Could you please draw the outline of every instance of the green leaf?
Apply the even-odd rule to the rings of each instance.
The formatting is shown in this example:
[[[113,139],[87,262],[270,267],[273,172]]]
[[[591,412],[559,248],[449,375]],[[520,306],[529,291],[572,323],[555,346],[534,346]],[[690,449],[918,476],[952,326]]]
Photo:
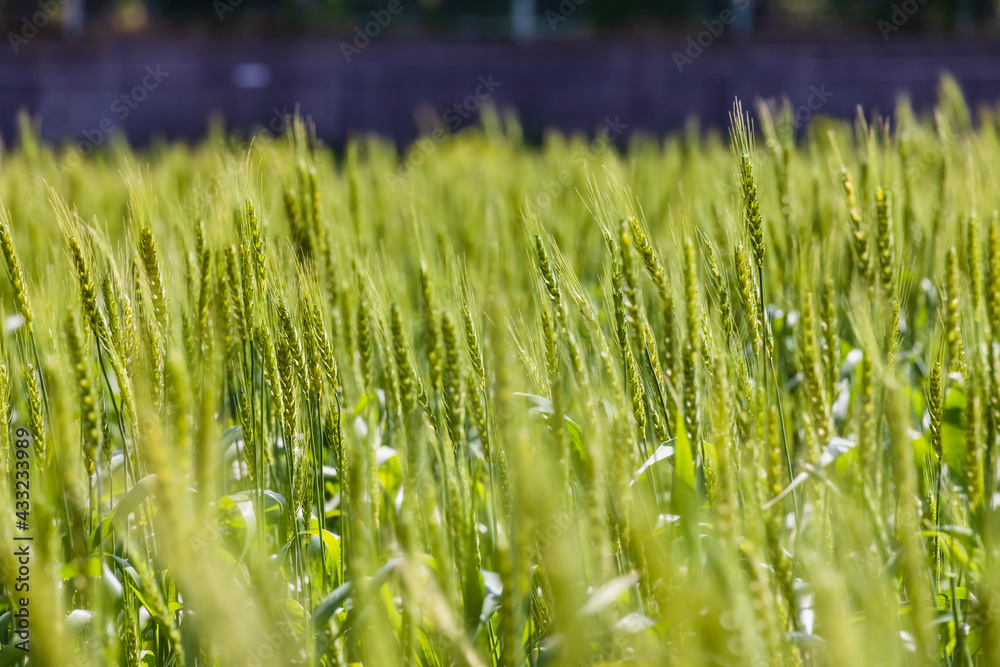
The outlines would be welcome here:
[[[305,537],[309,538],[308,545],[310,556],[318,560],[320,555],[319,540],[321,540],[324,547],[325,557],[325,566],[328,572],[333,573],[339,572],[342,557],[340,537],[333,533],[324,529],[313,528],[299,533],[299,537]]]
[[[518,392],[514,392],[514,395],[526,398],[530,402],[535,405],[529,410],[536,411],[546,414],[552,414],[554,411],[553,405],[551,400],[545,397],[527,393]]]
[[[818,462],[818,467],[823,468],[827,466],[841,456],[852,449],[856,446],[856,442],[848,439],[837,437],[833,437],[829,442],[822,453]]]
[[[929,440],[929,432],[924,432],[914,437],[912,442],[915,462],[921,467],[928,462],[934,462],[935,460],[932,446]]]
[[[500,608],[499,602],[502,591],[502,582],[499,574],[495,572],[484,570],[480,570],[480,579],[485,595],[483,599],[475,635],[478,636],[479,632],[483,629],[493,616]]]
[[[694,464],[694,453],[690,442],[688,439],[684,428],[679,426],[676,433],[675,442],[675,464],[676,476],[678,480],[685,483],[693,490],[695,477]],[[675,423],[683,424],[679,414],[675,416]]]
[[[105,554],[118,563],[126,576],[122,584],[131,588],[139,602],[148,609],[153,608],[149,601],[154,598],[154,592],[144,587],[142,580],[137,571],[125,560],[114,554]],[[156,586],[155,582],[150,581],[150,584]]]
[[[82,565],[75,561],[64,563],[61,569],[61,577],[64,581],[78,576],[93,577],[100,576],[101,572],[101,560],[96,557],[91,557],[85,561]]]
[[[155,474],[150,474],[135,484],[105,518],[101,524],[90,537],[90,546],[92,550],[96,550],[98,544],[105,538],[111,535],[114,529],[117,529],[138,506],[143,501],[156,490],[157,478]]]
[[[674,446],[665,443],[660,445],[654,453],[637,469],[633,475],[633,479],[630,483],[631,486],[642,474],[646,470],[656,463],[671,457],[675,452]],[[667,442],[673,442],[675,439]]]
[[[379,446],[376,451],[375,461],[379,482],[388,497],[394,498],[402,482],[402,473],[398,454],[396,450],[390,447],[384,446]]]
[[[349,597],[353,586],[353,582],[347,582],[338,587],[316,606],[313,616],[313,624],[315,628],[321,628],[327,623],[333,614]],[[398,558],[393,558],[387,562],[373,575],[368,584],[373,590],[381,587],[400,563]]]
[[[966,450],[966,437],[964,425],[964,414],[967,403],[967,397],[961,382],[953,381],[945,396],[943,407],[942,426],[941,433],[943,457],[948,467],[954,471],[963,471],[965,466]]]
[[[925,537],[937,537],[944,551],[948,553],[953,562],[964,568],[970,565],[969,549],[963,544],[963,540],[947,533],[943,531],[928,530],[921,533]]]
[[[958,600],[967,600],[971,598],[967,587],[964,586],[960,587],[956,587],[953,592],[949,589],[940,590],[937,594],[938,609],[952,609],[952,593],[954,593],[954,598]]]
[[[237,425],[231,426],[224,430],[217,445],[220,450],[225,451],[229,446],[243,438],[242,426],[238,424]]]
[[[682,424],[679,413],[675,419],[675,423],[679,425],[676,431],[674,463],[674,478],[671,493],[671,501],[673,513],[678,515],[692,553],[696,552],[699,546],[698,527],[698,506],[695,485],[694,454]]]
[[[325,626],[334,612],[347,601],[352,589],[352,582],[346,582],[335,589],[317,605],[314,611],[312,620],[314,628],[321,628]]]
[[[8,667],[17,663],[25,657],[25,652],[18,649],[13,641],[5,646],[0,652],[0,667]]]
[[[242,561],[256,535],[257,523],[255,510],[250,492],[245,491],[220,498],[217,504],[219,513],[220,526],[225,542],[230,545],[235,540],[237,557],[237,562]]]
[[[369,407],[373,408],[378,412],[374,413],[377,415],[381,409],[381,396],[375,391],[369,391],[362,395],[355,407],[354,414],[357,417],[363,416]]]
[[[572,449],[581,461],[588,461],[589,457],[584,447],[582,430],[580,426],[566,415],[564,419],[566,429]]]
[[[269,489],[263,490],[264,504],[264,514],[267,525],[280,525],[287,512],[287,502],[281,495]]]

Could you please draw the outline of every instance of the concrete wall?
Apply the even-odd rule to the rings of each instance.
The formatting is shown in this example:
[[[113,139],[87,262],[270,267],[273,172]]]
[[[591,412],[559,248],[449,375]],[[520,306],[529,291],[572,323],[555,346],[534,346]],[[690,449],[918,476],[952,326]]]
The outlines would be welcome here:
[[[606,117],[617,118],[631,130],[661,132],[680,126],[688,115],[697,114],[709,124],[724,125],[734,96],[749,100],[755,96],[787,94],[796,105],[806,104],[813,91],[823,91],[822,113],[851,117],[858,103],[870,110],[891,111],[897,93],[907,89],[918,108],[933,103],[936,77],[946,69],[958,78],[972,104],[1000,99],[1000,43],[991,41],[909,41],[902,30],[885,42],[874,25],[870,41],[845,42],[712,43],[680,71],[673,53],[687,49],[686,37],[539,41],[529,43],[403,41],[381,34],[347,62],[338,39],[292,41],[225,40],[120,41],[92,44],[29,42],[14,49],[0,44],[0,133],[10,138],[18,109],[25,108],[41,119],[45,139],[77,141],[100,139],[111,125],[140,144],[156,134],[172,138],[196,138],[204,134],[209,113],[222,113],[231,128],[267,124],[277,111],[298,108],[314,118],[319,135],[334,145],[355,131],[375,131],[407,142],[415,136],[414,108],[426,102],[440,115],[476,93],[481,77],[499,83],[492,95],[500,106],[517,108],[528,136],[537,136],[546,127],[592,132]],[[468,124],[454,111],[444,122]],[[160,81],[147,73],[159,67]]]

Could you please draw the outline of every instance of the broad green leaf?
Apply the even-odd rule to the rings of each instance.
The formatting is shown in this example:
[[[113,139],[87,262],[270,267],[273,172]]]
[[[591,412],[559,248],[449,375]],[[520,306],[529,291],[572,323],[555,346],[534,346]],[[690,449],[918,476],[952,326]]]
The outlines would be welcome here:
[[[938,607],[941,609],[952,609],[952,597],[954,593],[954,599],[961,600],[967,600],[971,598],[967,587],[956,587],[953,592],[948,588],[938,591],[937,596]]]
[[[310,538],[308,542],[310,557],[320,562],[320,555],[319,540],[322,540],[325,557],[325,566],[330,574],[334,575],[339,572],[342,557],[340,537],[333,533],[324,529],[320,530],[315,527],[300,533],[300,537]]]
[[[912,442],[915,459],[914,459],[918,466],[922,467],[928,462],[932,462],[936,461],[929,439],[929,431],[922,433],[914,433],[914,437]],[[933,463],[934,467],[938,464]]]
[[[970,565],[969,551],[963,543],[961,539],[957,539],[946,532],[929,530],[921,533],[924,537],[938,537],[943,550],[950,556],[954,563],[964,568]]]
[[[945,396],[943,407],[942,424],[941,433],[943,457],[949,468],[957,472],[964,471],[966,452],[966,438],[964,424],[964,413],[966,409],[967,399],[965,391],[960,382],[953,381]]]
[[[257,529],[257,522],[255,510],[250,492],[245,491],[220,498],[217,505],[221,530],[227,543],[236,542],[237,562],[241,561],[255,538]]]
[[[631,486],[644,472],[654,464],[665,459],[669,458],[674,455],[675,451],[674,446],[665,443],[660,445],[654,453],[637,469],[633,475],[633,479],[630,483]],[[673,442],[675,439],[668,442]]]
[[[64,563],[61,569],[61,577],[64,581],[78,576],[91,577],[95,577],[101,575],[101,560],[96,557],[92,557],[81,563],[74,561]]]
[[[99,542],[110,535],[112,531],[120,527],[130,514],[149,496],[155,492],[157,485],[157,478],[155,474],[150,474],[135,484],[104,519],[100,527],[93,532],[90,539],[90,548],[95,550]]]
[[[229,427],[224,430],[217,444],[218,448],[223,451],[224,451],[231,445],[242,439],[243,435],[241,425],[237,424]]]
[[[586,462],[589,458],[584,446],[582,430],[578,424],[569,417],[567,415],[564,419],[566,430],[569,437],[569,443],[579,459]]]
[[[352,589],[351,581],[339,586],[318,604],[314,612],[312,621],[315,628],[323,628],[334,612],[345,603],[349,596]]]
[[[671,492],[671,501],[673,513],[678,515],[690,548],[694,554],[699,548],[698,525],[698,506],[695,485],[694,455],[691,444],[688,439],[679,414],[676,414],[674,423],[678,424],[674,445],[675,449],[674,462],[674,477]]]
[[[0,651],[0,667],[8,667],[17,663],[23,660],[25,656],[25,652],[16,647],[16,642],[19,641],[15,636],[15,641],[12,641],[5,646]]]
[[[353,582],[347,582],[338,587],[316,606],[313,616],[313,625],[317,628],[323,627],[338,607],[344,604],[349,596],[353,586]],[[372,588],[381,587],[398,566],[399,558],[393,558],[384,564],[372,577],[368,584]]]
[[[121,582],[123,586],[129,586],[134,593],[139,603],[148,609],[152,608],[149,601],[154,598],[153,592],[147,589],[144,585],[137,571],[125,560],[113,554],[106,554],[119,564],[126,576],[124,580]],[[155,582],[150,582],[150,584],[156,586]]]
[[[389,619],[390,625],[388,629],[392,634],[398,636],[402,628],[402,617],[393,599],[393,595],[391,589],[387,584],[383,584],[379,589],[378,593],[381,597],[385,616]]]
[[[675,467],[677,479],[687,485],[693,490],[695,481],[694,460],[694,453],[692,449],[692,444],[688,439],[684,428],[679,426],[674,439],[675,445]],[[683,424],[679,414],[675,416],[675,423],[679,424]]]
[[[283,496],[269,489],[263,490],[265,518],[267,525],[281,525],[282,520],[286,517],[287,509],[287,503]]]
[[[519,396],[527,399],[527,400],[534,405],[529,410],[549,415],[554,413],[553,405],[551,400],[545,397],[527,393],[518,392],[514,392],[514,396]]]
[[[482,602],[482,606],[475,635],[478,636],[481,631],[500,608],[499,602],[502,591],[502,582],[499,574],[495,572],[484,570],[480,570],[480,580],[482,584],[485,595]]]
[[[370,408],[374,410],[374,415],[379,415],[384,404],[382,389],[374,391],[369,391],[362,395],[355,406],[354,415],[360,418]]]

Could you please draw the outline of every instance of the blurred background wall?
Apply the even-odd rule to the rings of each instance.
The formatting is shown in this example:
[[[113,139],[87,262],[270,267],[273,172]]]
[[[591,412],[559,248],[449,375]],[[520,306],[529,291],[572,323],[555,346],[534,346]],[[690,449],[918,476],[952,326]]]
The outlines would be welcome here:
[[[372,131],[406,142],[436,124],[454,131],[476,122],[483,103],[516,110],[529,137],[537,139],[548,126],[568,131],[603,132],[622,138],[636,131],[659,133],[682,125],[693,114],[707,124],[723,125],[733,97],[788,96],[802,122],[817,114],[852,116],[859,103],[869,111],[891,112],[897,93],[908,91],[918,109],[932,102],[936,78],[945,70],[955,75],[972,104],[995,102],[1000,95],[1000,2],[994,0],[441,0],[10,0],[0,4],[0,133],[6,141],[15,134],[17,113],[24,109],[36,119],[45,138],[93,148],[119,132],[138,144],[162,137],[194,139],[205,134],[211,114],[219,115],[230,129],[280,128],[281,117],[297,108],[314,119],[319,136],[336,145],[353,133]]]

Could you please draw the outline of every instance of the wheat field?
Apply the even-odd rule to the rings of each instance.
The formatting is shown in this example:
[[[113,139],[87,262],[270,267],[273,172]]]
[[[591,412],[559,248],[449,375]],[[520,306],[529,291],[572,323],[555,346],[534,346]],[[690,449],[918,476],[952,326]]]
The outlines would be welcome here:
[[[1000,108],[968,109],[956,82],[945,76],[933,114],[916,114],[904,97],[890,119],[860,113],[853,123],[821,117],[797,131],[787,100],[733,106],[730,127],[630,139],[626,146],[553,133],[531,146],[512,115],[484,110],[482,125],[402,153],[385,140],[360,136],[338,152],[321,145],[307,120],[292,119],[285,135],[242,141],[218,127],[199,145],[158,142],[140,151],[119,140],[85,158],[39,141],[29,119],[0,165],[0,322],[0,467],[7,483],[0,489],[0,665],[98,666],[361,665],[992,665],[1000,661],[1000,522],[995,500],[1000,404]]]

